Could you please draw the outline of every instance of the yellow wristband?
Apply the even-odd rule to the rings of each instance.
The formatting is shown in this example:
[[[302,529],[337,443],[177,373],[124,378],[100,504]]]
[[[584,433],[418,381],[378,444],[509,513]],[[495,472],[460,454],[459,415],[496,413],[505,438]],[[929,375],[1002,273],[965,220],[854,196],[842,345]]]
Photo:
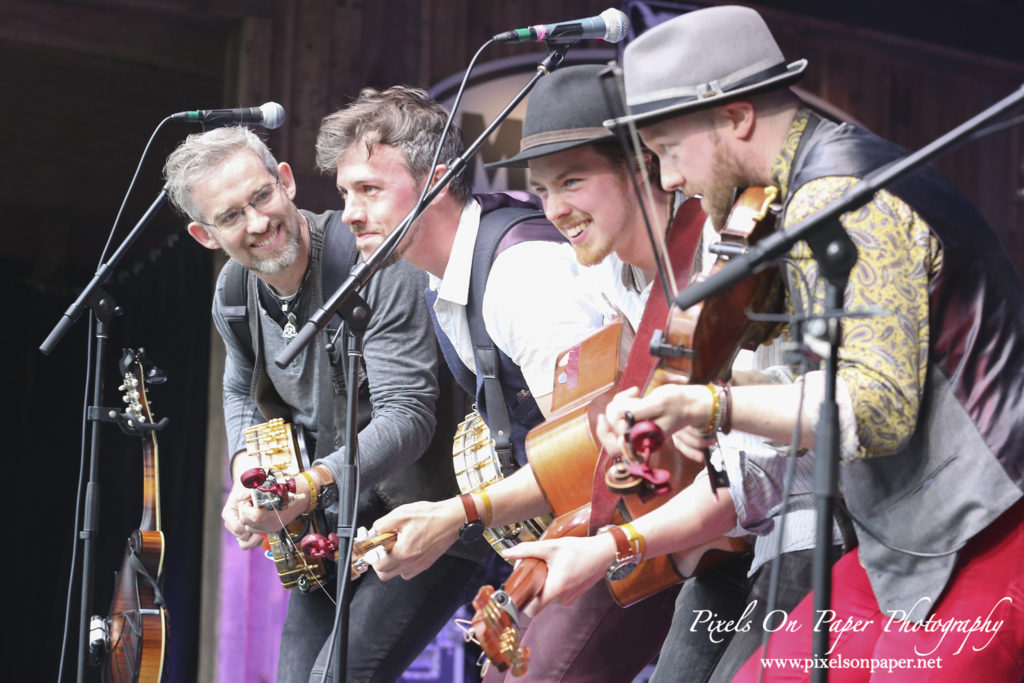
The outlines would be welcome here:
[[[318,498],[318,489],[311,475],[307,471],[302,471],[298,473],[307,480],[309,501],[306,514],[316,511]]]
[[[619,526],[621,526],[627,534],[629,541],[635,552],[639,555],[641,559],[646,555],[646,540],[636,529],[631,523],[625,523]]]
[[[720,388],[712,384],[707,384],[706,387],[711,393],[712,397],[712,403],[710,413],[702,434],[706,438],[711,438],[715,435],[719,421],[720,399]]]
[[[482,489],[476,493],[482,498],[484,509],[484,513],[481,519],[481,521],[485,527],[489,527],[493,518],[493,510],[490,498],[486,491]]]

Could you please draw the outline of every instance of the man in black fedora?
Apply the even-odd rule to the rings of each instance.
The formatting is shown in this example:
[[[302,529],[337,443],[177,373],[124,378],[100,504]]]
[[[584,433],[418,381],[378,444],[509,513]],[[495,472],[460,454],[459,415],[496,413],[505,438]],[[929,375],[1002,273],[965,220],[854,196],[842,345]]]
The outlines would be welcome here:
[[[840,488],[861,544],[832,567],[831,615],[813,615],[809,597],[781,618],[767,650],[749,659],[736,680],[757,680],[765,653],[775,660],[765,676],[807,677],[813,628],[830,628],[830,667],[845,667],[866,678],[871,662],[885,660],[895,675],[912,680],[927,666],[929,680],[1020,680],[1024,670],[1024,612],[1020,608],[1024,576],[1024,421],[1024,289],[990,227],[955,187],[930,168],[914,173],[839,219],[859,253],[843,295],[847,310],[876,310],[876,316],[844,319],[838,376]],[[842,195],[868,173],[903,156],[905,151],[859,128],[820,119],[787,88],[807,68],[804,61],[787,64],[759,14],[747,8],[723,6],[695,11],[661,24],[628,45],[623,61],[629,114],[609,124],[637,124],[642,140],[661,158],[663,187],[700,195],[710,218],[719,225],[734,185],[775,187],[783,210],[782,227],[793,226]],[[794,384],[736,387],[718,398],[733,427],[788,443],[799,426],[799,446],[812,447],[825,378],[815,370]],[[654,420],[669,432],[715,418],[715,394],[700,387],[667,384],[644,397],[618,396],[606,409],[605,447],[614,449],[627,426],[625,415]],[[790,251],[787,274],[808,293],[788,301],[794,312],[822,313],[824,284],[809,247],[801,242]],[[713,531],[663,517],[634,520],[651,553],[669,552]],[[767,509],[781,501],[782,484],[758,493]],[[955,639],[946,635],[966,624],[978,628]],[[583,572],[579,553],[564,564]]]

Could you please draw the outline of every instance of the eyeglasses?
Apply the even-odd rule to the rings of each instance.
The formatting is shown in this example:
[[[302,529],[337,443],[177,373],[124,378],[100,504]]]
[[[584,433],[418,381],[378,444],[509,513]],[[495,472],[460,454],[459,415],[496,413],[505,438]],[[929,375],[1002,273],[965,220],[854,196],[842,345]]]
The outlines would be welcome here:
[[[280,185],[280,178],[258,189],[253,195],[252,199],[243,206],[228,209],[219,215],[212,224],[198,221],[204,225],[226,231],[243,227],[247,222],[246,207],[250,206],[260,213],[265,213],[272,205],[277,196],[276,187]]]

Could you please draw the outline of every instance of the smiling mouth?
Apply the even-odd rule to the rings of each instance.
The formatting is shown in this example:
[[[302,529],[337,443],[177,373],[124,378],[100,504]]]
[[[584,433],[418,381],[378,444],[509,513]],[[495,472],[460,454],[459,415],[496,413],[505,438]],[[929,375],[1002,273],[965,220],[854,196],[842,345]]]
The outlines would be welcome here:
[[[584,232],[584,231],[589,225],[591,221],[582,221],[573,225],[563,229],[565,233],[570,239],[574,239]]]
[[[274,243],[280,232],[280,228],[278,227],[268,232],[268,235],[261,241],[252,243],[250,246],[253,248],[264,248]]]

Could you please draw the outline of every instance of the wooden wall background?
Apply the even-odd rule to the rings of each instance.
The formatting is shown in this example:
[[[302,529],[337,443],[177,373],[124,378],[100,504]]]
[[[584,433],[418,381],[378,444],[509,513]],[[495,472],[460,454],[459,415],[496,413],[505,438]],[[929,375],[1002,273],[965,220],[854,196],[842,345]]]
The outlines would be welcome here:
[[[5,218],[0,260],[9,307],[3,349],[8,383],[4,413],[12,438],[8,469],[18,473],[13,509],[30,517],[16,524],[18,540],[31,542],[35,561],[18,567],[8,589],[17,614],[31,617],[12,648],[44,681],[56,678],[66,587],[71,580],[71,622],[77,625],[76,577],[68,577],[74,533],[87,330],[84,317],[47,358],[36,349],[93,273],[141,153],[162,117],[178,111],[280,102],[288,112],[285,126],[269,134],[270,145],[297,170],[300,204],[317,211],[337,205],[333,181],[315,173],[312,145],[321,116],[349,101],[364,85],[383,87],[400,82],[427,87],[461,70],[488,36],[511,28],[597,14],[614,1],[593,0],[0,0],[0,153],[4,169],[0,192],[0,214]],[[182,236],[181,221],[165,208],[120,264],[107,288],[127,313],[111,326],[110,348],[144,345],[169,374],[169,384],[151,390],[157,416],[170,416],[173,427],[161,436],[164,519],[169,551],[167,589],[173,607],[171,681],[212,680],[213,633],[223,442],[219,417],[220,355],[207,321],[216,258]],[[872,0],[858,3],[766,2],[759,4],[788,57],[811,60],[802,88],[908,148],[918,148],[1023,85],[1024,58],[1018,43],[1024,5],[1020,0],[967,0],[924,3]],[[996,228],[1019,270],[1024,271],[1024,135],[1019,125],[960,149],[938,163],[972,197]],[[138,516],[138,444],[103,426],[102,504],[95,586],[95,612],[102,612],[109,596],[109,575]],[[120,225],[116,245],[160,190],[162,159],[190,129],[174,123],[155,134]],[[492,47],[486,58],[536,51],[535,47]],[[110,403],[116,401],[112,349],[105,375]],[[73,680],[76,646],[73,629],[64,680]]]

